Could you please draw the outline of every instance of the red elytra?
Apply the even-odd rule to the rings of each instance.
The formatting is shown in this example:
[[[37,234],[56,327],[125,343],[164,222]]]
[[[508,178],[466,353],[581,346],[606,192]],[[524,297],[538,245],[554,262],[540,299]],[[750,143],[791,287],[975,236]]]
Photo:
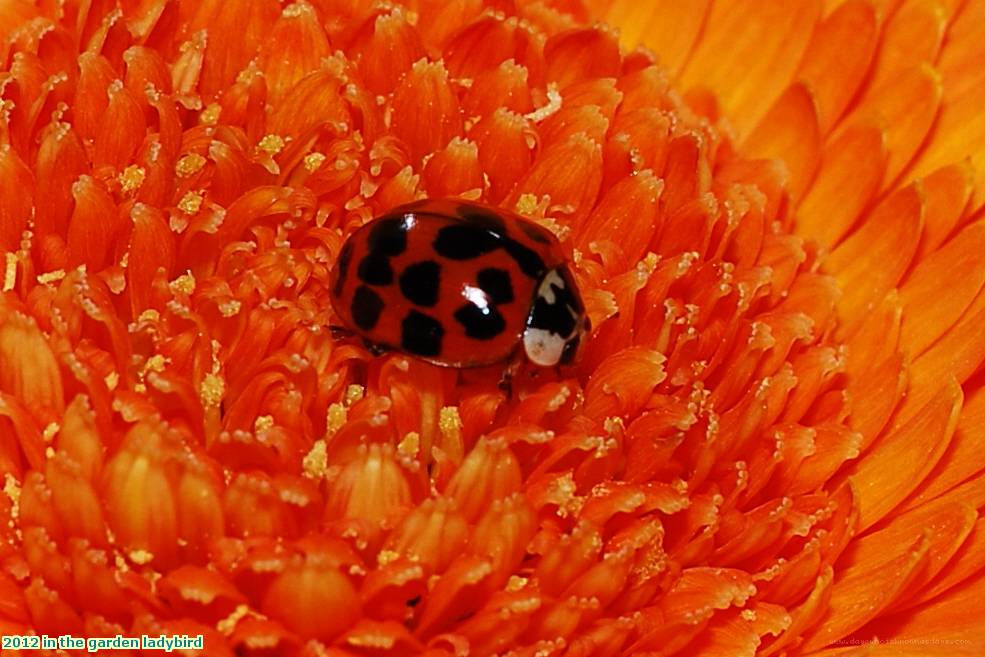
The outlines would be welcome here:
[[[543,367],[571,362],[588,327],[581,299],[558,240],[550,231],[525,218],[487,205],[454,199],[420,201],[395,208],[354,231],[341,249],[330,279],[331,303],[343,324],[379,350],[396,350],[442,366],[475,367],[511,360],[521,348],[528,360]]]

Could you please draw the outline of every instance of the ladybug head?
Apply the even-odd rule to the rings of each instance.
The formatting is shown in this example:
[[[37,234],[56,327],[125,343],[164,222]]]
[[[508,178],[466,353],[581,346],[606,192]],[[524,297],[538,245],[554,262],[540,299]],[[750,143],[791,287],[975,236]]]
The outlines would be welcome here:
[[[547,367],[570,363],[575,359],[584,335],[591,329],[578,290],[565,266],[560,266],[546,272],[539,284],[527,320],[523,336],[523,345],[527,358],[536,365]]]

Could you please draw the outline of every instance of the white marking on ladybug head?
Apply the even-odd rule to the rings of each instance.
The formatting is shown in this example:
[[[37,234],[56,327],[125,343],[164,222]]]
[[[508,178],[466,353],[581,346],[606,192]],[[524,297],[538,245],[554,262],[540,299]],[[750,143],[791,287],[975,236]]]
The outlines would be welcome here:
[[[548,330],[529,327],[523,333],[523,343],[525,352],[528,359],[538,366],[547,367],[555,366],[560,362],[566,342],[565,338]]]
[[[540,284],[537,292],[537,296],[544,299],[548,304],[553,305],[556,303],[556,296],[552,286],[557,286],[560,290],[564,290],[566,286],[563,278],[561,277],[556,269],[552,269],[545,275]]]
[[[556,268],[546,272],[537,289],[523,336],[524,349],[529,360],[537,365],[547,367],[573,362],[587,327],[585,314],[580,310],[582,306],[577,290],[570,281],[569,274],[562,268]]]

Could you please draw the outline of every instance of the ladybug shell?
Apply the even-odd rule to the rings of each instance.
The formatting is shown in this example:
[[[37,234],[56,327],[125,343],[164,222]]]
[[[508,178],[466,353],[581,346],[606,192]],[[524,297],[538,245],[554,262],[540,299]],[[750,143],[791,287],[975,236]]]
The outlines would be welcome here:
[[[332,305],[344,324],[375,346],[397,350],[443,366],[468,367],[487,365],[509,359],[518,349],[539,283],[548,270],[564,265],[565,259],[553,233],[526,219],[489,206],[458,200],[427,200],[400,206],[357,229],[343,245],[330,279]]]

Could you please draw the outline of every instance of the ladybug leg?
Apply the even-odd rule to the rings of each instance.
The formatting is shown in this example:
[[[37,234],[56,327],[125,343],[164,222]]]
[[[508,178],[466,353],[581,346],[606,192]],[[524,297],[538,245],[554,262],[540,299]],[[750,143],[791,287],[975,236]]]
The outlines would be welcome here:
[[[331,335],[334,340],[339,340],[351,337],[354,335],[353,331],[344,326],[331,324],[327,327]]]
[[[503,371],[498,386],[499,389],[505,393],[508,399],[513,397],[513,380],[518,373],[522,365],[522,360],[518,358],[512,358]]]
[[[366,339],[363,339],[363,343],[365,348],[375,357],[381,356],[389,351],[387,347],[370,341]]]

